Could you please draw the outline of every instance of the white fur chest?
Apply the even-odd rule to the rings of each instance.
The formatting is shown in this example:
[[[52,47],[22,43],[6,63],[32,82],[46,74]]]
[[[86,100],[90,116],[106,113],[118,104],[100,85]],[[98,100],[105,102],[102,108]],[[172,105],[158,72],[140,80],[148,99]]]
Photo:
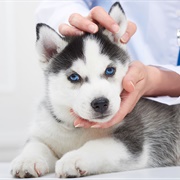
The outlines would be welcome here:
[[[77,149],[87,142],[88,141],[94,139],[105,137],[107,136],[109,129],[108,131],[104,129],[86,129],[80,128],[68,127],[62,123],[58,123],[55,119],[53,119],[49,113],[43,108],[38,116],[38,117],[31,128],[31,137],[35,137],[39,139],[49,147],[55,154],[57,156],[60,158],[62,155],[72,150]]]

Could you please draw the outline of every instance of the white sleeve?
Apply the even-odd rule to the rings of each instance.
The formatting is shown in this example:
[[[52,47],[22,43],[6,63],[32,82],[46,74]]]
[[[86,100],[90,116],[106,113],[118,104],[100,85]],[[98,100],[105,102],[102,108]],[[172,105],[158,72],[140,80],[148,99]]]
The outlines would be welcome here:
[[[71,1],[65,0],[53,1],[50,0],[46,1],[41,1],[36,11],[36,19],[37,23],[43,23],[47,24],[57,31],[58,33],[58,28],[61,23],[68,23],[68,19],[71,14],[74,13],[78,13],[84,16],[87,16],[89,11],[89,8],[87,4],[82,0],[75,0]],[[92,0],[88,0],[90,1]]]
[[[180,75],[180,66],[168,65],[161,65],[157,67],[171,71],[173,71]]]
[[[159,102],[163,104],[172,105],[180,104],[180,97],[174,97],[164,96],[161,96],[157,97],[146,97],[144,98],[152,100],[158,102]]]

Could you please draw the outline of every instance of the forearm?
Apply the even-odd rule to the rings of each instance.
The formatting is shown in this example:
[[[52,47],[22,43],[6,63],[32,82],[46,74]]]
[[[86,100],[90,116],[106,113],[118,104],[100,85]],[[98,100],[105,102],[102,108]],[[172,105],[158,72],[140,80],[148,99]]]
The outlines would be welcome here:
[[[169,96],[176,97],[180,96],[180,75],[176,73],[177,72],[163,70],[156,67],[150,66],[146,66],[148,74],[148,78],[147,89],[144,94],[144,96]]]

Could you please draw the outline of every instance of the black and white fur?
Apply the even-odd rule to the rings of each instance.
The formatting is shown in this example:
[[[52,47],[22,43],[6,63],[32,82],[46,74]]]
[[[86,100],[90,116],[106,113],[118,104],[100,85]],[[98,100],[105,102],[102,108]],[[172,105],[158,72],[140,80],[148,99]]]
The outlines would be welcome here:
[[[120,94],[122,90],[122,79],[127,71],[130,61],[124,45],[120,43],[119,37],[125,32],[127,21],[122,8],[119,3],[115,3],[110,10],[110,14],[122,28],[119,34],[114,35],[107,30],[102,28],[97,34],[86,34],[79,37],[68,37],[62,38],[52,29],[48,26],[44,24],[37,24],[37,48],[40,55],[40,60],[46,80],[44,97],[38,109],[36,118],[32,125],[29,139],[21,154],[12,161],[12,175],[15,177],[37,177],[55,171],[58,177],[77,177],[95,174],[129,170],[152,167],[165,166],[175,166],[180,164],[180,105],[170,106],[161,104],[145,99],[140,100],[133,111],[125,117],[122,122],[108,129],[97,129],[91,128],[87,129],[74,127],[73,123],[77,116],[96,122],[104,122],[108,121],[115,115],[119,108],[121,103]]]

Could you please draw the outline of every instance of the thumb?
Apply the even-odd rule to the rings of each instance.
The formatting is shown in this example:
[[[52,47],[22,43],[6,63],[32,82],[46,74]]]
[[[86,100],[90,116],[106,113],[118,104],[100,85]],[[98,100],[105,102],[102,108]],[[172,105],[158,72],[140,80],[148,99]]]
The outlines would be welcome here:
[[[122,85],[123,83],[123,89],[125,89],[128,93],[129,91],[129,93],[134,91],[135,90],[135,86],[133,82],[131,81],[133,80],[129,80],[129,79],[125,77],[123,80]]]
[[[122,84],[124,89],[128,92],[133,92],[135,89],[137,83],[141,81],[144,77],[144,66],[141,62],[137,61],[133,61],[130,65],[127,73],[123,79]]]

